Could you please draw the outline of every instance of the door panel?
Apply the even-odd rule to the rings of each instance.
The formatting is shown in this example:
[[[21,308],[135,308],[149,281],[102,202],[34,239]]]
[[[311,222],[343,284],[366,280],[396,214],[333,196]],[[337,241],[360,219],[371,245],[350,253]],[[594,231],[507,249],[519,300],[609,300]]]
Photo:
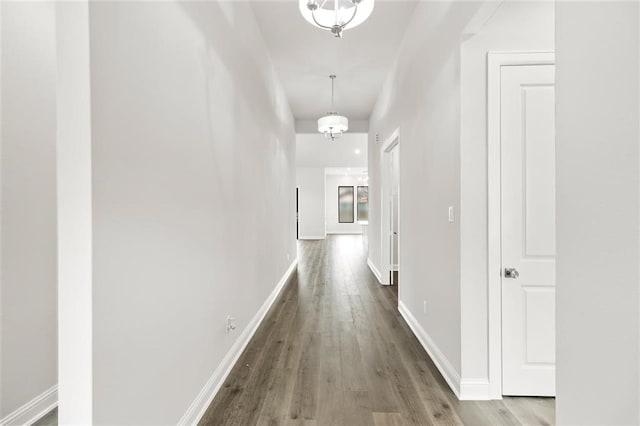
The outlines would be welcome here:
[[[527,65],[523,66],[503,66],[501,73],[501,128],[502,268],[515,268],[519,275],[515,278],[502,277],[503,395],[555,396],[555,136],[554,65]]]
[[[522,87],[524,128],[523,142],[524,146],[524,186],[525,194],[524,198],[525,214],[525,255],[530,256],[555,256],[555,166],[554,107],[554,90],[553,86]]]
[[[526,365],[545,364],[551,365],[555,363],[555,344],[554,333],[549,333],[549,329],[555,329],[555,292],[553,288],[536,286],[538,287],[527,287],[523,288],[525,317],[525,336],[523,340],[525,345],[525,359]]]

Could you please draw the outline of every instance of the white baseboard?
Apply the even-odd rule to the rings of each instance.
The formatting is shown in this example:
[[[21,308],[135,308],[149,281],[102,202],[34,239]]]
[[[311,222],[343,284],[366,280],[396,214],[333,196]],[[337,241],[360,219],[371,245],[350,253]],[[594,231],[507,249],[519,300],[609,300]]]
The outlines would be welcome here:
[[[489,381],[486,379],[466,379],[462,378],[460,384],[460,389],[459,400],[488,400],[492,399],[490,396],[489,385]]]
[[[367,264],[373,273],[376,277],[380,284],[384,284],[382,278],[380,271],[377,269],[373,263],[370,258],[367,258]]]
[[[58,385],[55,385],[0,420],[0,425],[4,426],[23,425],[31,425],[55,408],[58,404]]]
[[[211,403],[249,342],[262,322],[264,318],[296,268],[297,263],[297,259],[295,259],[285,273],[265,302],[247,325],[207,382],[201,391],[180,420],[177,425],[196,425],[200,420]]]
[[[341,231],[339,232],[327,232],[327,235],[362,235],[362,231]]]
[[[301,240],[322,240],[326,238],[325,236],[299,236],[298,239]]]
[[[456,396],[460,399],[460,375],[458,373],[432,339],[407,308],[400,300],[398,308],[401,314],[436,366]]]

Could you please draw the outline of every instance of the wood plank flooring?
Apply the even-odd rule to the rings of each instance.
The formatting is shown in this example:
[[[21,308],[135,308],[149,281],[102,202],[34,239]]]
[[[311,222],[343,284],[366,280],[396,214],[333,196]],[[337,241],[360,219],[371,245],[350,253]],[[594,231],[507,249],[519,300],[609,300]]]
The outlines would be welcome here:
[[[321,241],[299,241],[298,270],[275,303],[202,419],[200,425],[376,425],[554,425],[555,402],[550,398],[506,398],[501,401],[458,401],[431,360],[397,311],[397,287],[380,286],[368,268],[360,236],[340,235]]]
[[[53,410],[48,413],[40,419],[35,422],[32,426],[57,426],[58,424],[58,419],[57,408],[54,408]]]

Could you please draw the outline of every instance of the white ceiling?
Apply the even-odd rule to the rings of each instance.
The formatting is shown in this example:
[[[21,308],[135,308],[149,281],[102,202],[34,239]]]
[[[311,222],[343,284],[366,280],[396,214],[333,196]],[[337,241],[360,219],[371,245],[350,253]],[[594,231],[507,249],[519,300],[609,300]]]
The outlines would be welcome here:
[[[352,120],[369,118],[380,91],[394,61],[406,28],[417,3],[401,1],[386,2],[377,0],[372,14],[367,21],[355,28],[344,32],[342,39],[336,39],[329,32],[317,28],[306,22],[299,12],[297,0],[283,1],[253,1],[252,6],[296,120],[316,119],[330,110],[330,74],[336,74],[336,111]]]

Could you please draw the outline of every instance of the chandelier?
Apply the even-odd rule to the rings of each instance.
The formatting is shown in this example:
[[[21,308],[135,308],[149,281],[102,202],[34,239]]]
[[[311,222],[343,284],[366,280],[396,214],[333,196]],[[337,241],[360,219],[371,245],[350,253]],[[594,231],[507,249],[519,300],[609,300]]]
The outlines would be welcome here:
[[[329,138],[333,141],[338,137],[348,130],[348,121],[347,117],[338,115],[337,112],[329,112],[318,120],[318,132],[324,133],[325,137]],[[330,75],[331,83],[331,110],[334,111],[334,81],[336,77],[335,75]]]
[[[306,20],[313,25],[323,29],[331,31],[337,39],[342,37],[343,30],[353,28],[359,25],[363,22],[371,15],[374,5],[374,0],[299,0],[299,8],[301,13]]]

